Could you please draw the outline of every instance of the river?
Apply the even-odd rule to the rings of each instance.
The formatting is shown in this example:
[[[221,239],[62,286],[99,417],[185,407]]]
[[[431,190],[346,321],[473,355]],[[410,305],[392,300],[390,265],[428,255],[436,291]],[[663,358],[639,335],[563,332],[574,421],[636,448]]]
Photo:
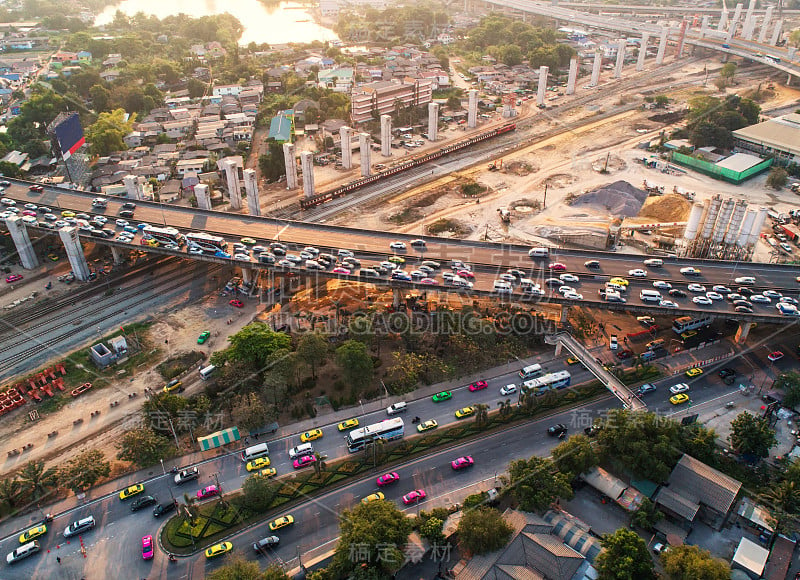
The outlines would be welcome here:
[[[321,26],[314,21],[306,5],[285,1],[278,4],[265,5],[257,0],[170,0],[124,0],[118,4],[108,7],[96,17],[95,25],[100,25],[110,22],[118,10],[130,16],[140,11],[161,18],[182,13],[197,17],[227,12],[236,17],[245,28],[239,44],[245,45],[251,42],[277,44],[293,42],[306,43],[316,40],[330,41],[338,38],[332,30]]]

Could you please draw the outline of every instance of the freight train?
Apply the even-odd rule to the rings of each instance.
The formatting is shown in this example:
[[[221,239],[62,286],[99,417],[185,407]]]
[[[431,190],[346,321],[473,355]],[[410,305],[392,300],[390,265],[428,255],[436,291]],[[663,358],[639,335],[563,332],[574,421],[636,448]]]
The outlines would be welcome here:
[[[300,201],[301,208],[305,210],[340,197],[365,186],[402,172],[419,166],[475,144],[515,130],[517,124],[511,123],[495,129],[426,154],[414,158],[370,176],[359,179],[329,191],[304,199]]]

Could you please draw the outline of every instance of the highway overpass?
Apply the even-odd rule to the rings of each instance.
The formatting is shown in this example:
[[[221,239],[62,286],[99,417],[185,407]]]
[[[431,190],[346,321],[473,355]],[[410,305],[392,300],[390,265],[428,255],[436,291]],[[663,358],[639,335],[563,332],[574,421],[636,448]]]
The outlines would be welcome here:
[[[471,290],[441,285],[431,286],[382,278],[363,278],[357,269],[349,275],[317,270],[295,269],[296,274],[312,278],[321,277],[338,278],[387,286],[397,289],[396,295],[413,288],[430,292],[443,291],[475,296],[492,296],[503,301],[590,306],[596,308],[645,314],[660,311],[677,315],[706,313],[747,322],[792,322],[798,319],[781,316],[773,304],[755,305],[753,314],[734,312],[732,305],[724,300],[705,306],[693,303],[686,286],[691,283],[704,284],[709,291],[713,285],[725,285],[736,291],[735,277],[747,276],[756,277],[755,291],[774,289],[797,299],[800,289],[797,266],[789,265],[674,258],[664,258],[664,267],[647,268],[641,264],[645,256],[610,252],[552,249],[548,259],[531,259],[528,255],[529,246],[426,237],[426,248],[421,251],[410,246],[411,237],[387,232],[339,227],[166,205],[154,202],[136,201],[135,223],[171,226],[185,232],[202,231],[237,241],[243,237],[251,237],[263,245],[275,240],[288,244],[295,254],[307,244],[325,250],[347,249],[353,251],[364,267],[399,253],[406,261],[405,270],[411,272],[425,259],[440,261],[446,268],[450,260],[459,259],[471,265],[475,273],[474,286]],[[28,190],[28,182],[16,181],[2,194],[22,204],[29,203],[50,207],[56,212],[67,210],[105,215],[112,226],[126,199],[109,198],[108,207],[100,212],[94,211],[90,203],[97,194],[56,187],[47,187],[40,193]],[[207,255],[188,255],[185,250],[175,251],[140,245],[141,236],[137,235],[131,243],[84,236],[84,240],[126,250],[140,250],[214,262],[235,263],[248,273],[264,269],[269,276],[285,274],[287,270],[252,261],[239,261]],[[510,268],[520,268],[530,278],[540,283],[545,293],[544,297],[527,299],[516,285],[512,294],[499,295],[493,291],[493,281]],[[664,308],[639,300],[639,291],[653,288],[653,280],[661,280],[687,292],[686,298],[664,297],[674,301],[678,308]],[[618,276],[630,280],[626,303],[607,303],[600,298],[599,292],[611,278]],[[576,276],[579,282],[565,282],[584,296],[580,301],[567,299],[546,285],[546,279],[566,273]],[[395,240],[405,241],[409,249],[404,252],[393,252],[388,245]],[[701,269],[701,276],[686,277],[679,270],[690,265]],[[648,269],[646,278],[632,278],[627,272],[639,268]],[[588,260],[599,260],[600,268],[590,269],[583,264]],[[548,266],[556,262],[564,264],[565,271],[553,271]]]

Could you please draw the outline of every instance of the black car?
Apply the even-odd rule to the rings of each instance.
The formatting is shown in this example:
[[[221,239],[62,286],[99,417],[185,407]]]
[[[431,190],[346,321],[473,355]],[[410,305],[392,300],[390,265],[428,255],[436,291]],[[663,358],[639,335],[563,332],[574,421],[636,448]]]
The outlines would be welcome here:
[[[686,292],[680,289],[670,289],[668,293],[670,296],[678,298],[684,298],[688,295],[687,294]]]
[[[160,516],[175,510],[175,502],[168,502],[166,503],[160,504],[154,509],[153,513],[154,517],[158,518]]]
[[[597,260],[589,260],[584,263],[584,267],[591,269],[599,269],[600,267],[600,262]]]
[[[123,202],[122,208],[128,210],[133,210],[136,208],[136,204],[132,202],[125,202],[124,204]]]
[[[722,379],[724,383],[729,385],[733,383],[736,375],[736,371],[728,367],[722,369],[718,372],[718,376]]]
[[[736,292],[744,296],[750,296],[756,293],[755,291],[750,288],[746,287],[739,287]]]
[[[258,541],[253,544],[253,549],[257,552],[261,553],[267,548],[273,547],[279,544],[279,536],[268,536]]]
[[[568,429],[566,425],[562,424],[556,424],[549,427],[547,431],[549,436],[559,436],[566,433]]]
[[[753,313],[753,309],[746,306],[738,306],[735,308],[735,312],[740,313],[749,313],[747,314]]]
[[[129,210],[121,210],[118,215],[122,218],[126,218],[131,219],[134,217],[134,212]]]
[[[746,300],[737,300],[732,302],[732,304],[737,307],[741,306],[749,308],[752,308],[752,303]]]
[[[647,383],[640,386],[635,392],[636,396],[640,397],[645,394],[656,391],[656,386],[649,383]]]
[[[131,511],[137,511],[143,508],[156,504],[157,500],[152,496],[147,495],[139,498],[132,503],[130,507]]]
[[[507,270],[507,273],[517,278],[522,278],[526,276],[525,272],[519,269],[514,268]]]
[[[600,424],[594,424],[589,427],[584,428],[584,433],[589,437],[593,437],[597,435],[597,433],[603,429],[603,426]]]

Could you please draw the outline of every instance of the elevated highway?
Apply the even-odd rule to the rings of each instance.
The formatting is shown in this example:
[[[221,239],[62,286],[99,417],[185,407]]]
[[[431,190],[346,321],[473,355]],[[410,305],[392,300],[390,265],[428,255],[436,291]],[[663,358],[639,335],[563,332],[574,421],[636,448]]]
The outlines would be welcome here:
[[[428,291],[443,291],[471,295],[493,296],[504,301],[542,302],[568,306],[578,304],[597,308],[646,314],[658,310],[676,315],[712,314],[747,322],[790,322],[798,319],[781,316],[773,304],[754,305],[754,313],[736,313],[729,301],[715,301],[707,307],[693,303],[687,285],[691,283],[704,284],[709,291],[713,285],[725,285],[735,292],[740,285],[735,282],[736,277],[753,276],[757,284],[748,287],[757,292],[770,288],[797,299],[800,292],[797,266],[788,265],[673,258],[664,258],[663,268],[647,268],[641,264],[645,256],[610,252],[552,249],[548,259],[533,259],[528,256],[529,246],[427,237],[425,249],[416,249],[410,245],[411,237],[386,232],[330,226],[165,205],[153,202],[138,201],[133,222],[172,226],[182,231],[200,231],[221,236],[234,243],[244,237],[254,238],[262,246],[274,240],[286,243],[293,254],[308,245],[336,254],[337,249],[351,250],[365,267],[394,255],[401,255],[406,262],[402,267],[410,273],[424,260],[438,260],[446,269],[450,260],[461,260],[471,265],[474,272],[474,287],[470,289],[447,287],[439,277],[437,286],[362,276],[357,269],[350,274],[335,274],[329,270],[293,269],[299,275],[311,277],[331,277],[394,287],[400,291],[412,288]],[[28,182],[15,181],[3,194],[21,204],[30,203],[51,207],[56,213],[65,210],[95,214],[90,202],[97,194],[49,186],[40,193],[28,190]],[[128,250],[134,249],[213,262],[234,263],[246,271],[265,270],[269,276],[285,274],[287,270],[248,260],[233,260],[207,255],[188,255],[184,249],[176,251],[140,245],[141,238],[138,234],[131,243],[86,236],[86,240]],[[543,287],[544,297],[524,295],[518,285],[512,293],[499,295],[493,291],[493,281],[510,268],[518,268]],[[639,300],[641,289],[653,289],[653,280],[665,281],[688,294],[683,298],[663,296],[676,303],[676,307],[666,308]],[[619,276],[629,280],[627,303],[606,303],[598,293],[611,278]],[[578,282],[566,282],[584,297],[578,301],[565,298],[546,284],[546,279],[570,273],[578,278]],[[108,207],[98,213],[107,217],[111,226],[126,199],[109,198]],[[389,244],[395,240],[405,241],[409,250],[402,252],[391,251]],[[679,270],[687,266],[694,266],[702,270],[699,276],[686,277]],[[648,269],[646,278],[632,278],[627,272],[639,268]],[[599,260],[599,267],[591,269],[583,264],[588,260]],[[548,268],[551,263],[563,263],[564,271]]]

